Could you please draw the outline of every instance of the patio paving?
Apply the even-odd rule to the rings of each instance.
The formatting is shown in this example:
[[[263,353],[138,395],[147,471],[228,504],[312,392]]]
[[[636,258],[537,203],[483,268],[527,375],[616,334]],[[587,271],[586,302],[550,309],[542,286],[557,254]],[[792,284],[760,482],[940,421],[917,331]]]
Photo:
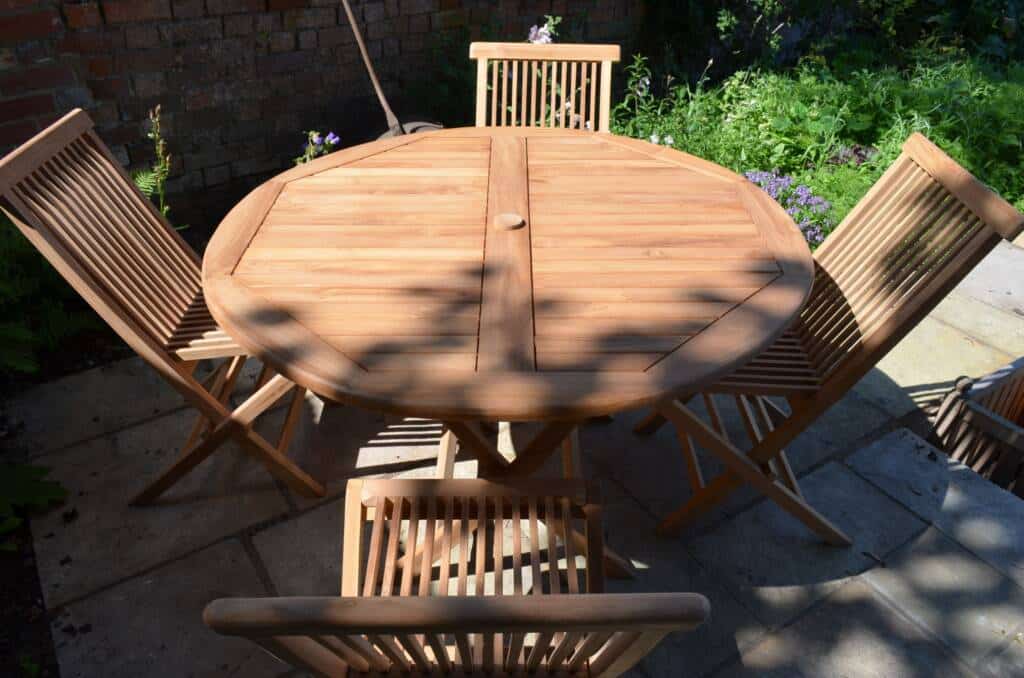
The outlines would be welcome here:
[[[746,489],[677,539],[655,537],[656,519],[689,495],[673,433],[666,428],[650,438],[635,438],[629,429],[642,413],[618,414],[612,423],[590,423],[582,431],[587,472],[603,489],[609,543],[635,563],[637,579],[611,585],[615,591],[696,590],[711,599],[712,619],[696,633],[670,636],[630,674],[636,676],[1024,676],[1024,503],[949,460],[920,437],[929,431],[924,409],[962,374],[980,375],[1024,353],[1024,251],[1005,244],[994,253],[830,413],[796,441],[789,451],[809,500],[855,539],[848,550],[825,546],[784,513]],[[39,572],[63,676],[294,676],[254,646],[216,636],[201,624],[201,609],[212,598],[234,595],[339,593],[342,496],[347,477],[432,474],[439,425],[325,405],[311,396],[292,454],[328,487],[328,497],[314,501],[297,498],[237,451],[215,454],[153,508],[128,508],[129,497],[168,463],[192,423],[175,394],[136,358],[44,384],[3,405],[3,415],[24,424],[14,443],[70,489],[66,505],[32,521]],[[475,464],[462,460],[459,475],[472,474]]]

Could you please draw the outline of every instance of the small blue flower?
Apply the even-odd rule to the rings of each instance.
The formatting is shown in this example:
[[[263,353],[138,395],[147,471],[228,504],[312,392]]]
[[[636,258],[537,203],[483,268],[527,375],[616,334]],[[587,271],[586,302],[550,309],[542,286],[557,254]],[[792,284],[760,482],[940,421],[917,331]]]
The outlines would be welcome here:
[[[325,141],[328,146],[332,146],[336,145],[340,142],[340,138],[333,132],[329,132],[327,136]]]
[[[323,142],[322,136],[318,133],[314,133],[310,139],[311,143],[316,146],[321,146]]]

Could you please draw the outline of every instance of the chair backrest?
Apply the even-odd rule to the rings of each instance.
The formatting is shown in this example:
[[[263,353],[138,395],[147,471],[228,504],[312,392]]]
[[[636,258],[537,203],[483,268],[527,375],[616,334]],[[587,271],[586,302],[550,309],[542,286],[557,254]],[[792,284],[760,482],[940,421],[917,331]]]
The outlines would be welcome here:
[[[552,596],[458,597],[436,598],[408,597],[373,598],[321,597],[222,599],[211,602],[204,611],[204,623],[222,635],[247,637],[283,661],[318,676],[389,675],[521,675],[527,674],[608,677],[621,675],[651,651],[667,633],[699,627],[710,611],[707,599],[694,593],[634,593],[630,594],[587,594]]]
[[[342,575],[342,595],[384,596],[397,595],[519,595],[523,594],[601,592],[604,586],[603,558],[590,555],[603,553],[600,507],[592,487],[575,480],[541,480],[506,484],[474,479],[405,479],[375,480],[353,479],[347,484],[346,549]],[[424,552],[422,559],[412,567],[398,566],[399,535],[406,535],[404,553]],[[361,518],[351,529],[349,510],[360,510]],[[349,552],[349,544],[360,551],[357,555]],[[365,534],[369,535],[368,548],[362,542]],[[348,534],[349,529],[358,530],[359,534]]]
[[[202,302],[199,258],[134,184],[93,130],[93,123],[85,112],[77,108],[0,160],[0,206],[18,228],[71,285],[122,338],[151,363],[173,363],[164,348],[190,308]]]
[[[611,82],[612,63],[621,60],[619,45],[576,44],[482,43],[478,42],[470,45],[470,58],[477,60],[476,126],[551,127],[571,128],[607,132],[610,124]]]
[[[1013,240],[1024,228],[1024,216],[984,185],[923,136],[915,133],[904,144],[901,155],[815,253],[816,275],[810,299],[801,314],[797,328],[811,359],[824,379],[822,389],[837,397],[859,380],[1003,239]],[[827,403],[834,399],[823,393],[816,397]]]
[[[975,381],[963,377],[941,403],[935,418],[935,434],[950,457],[966,465],[979,474],[1019,496],[1024,497],[1024,357]]]

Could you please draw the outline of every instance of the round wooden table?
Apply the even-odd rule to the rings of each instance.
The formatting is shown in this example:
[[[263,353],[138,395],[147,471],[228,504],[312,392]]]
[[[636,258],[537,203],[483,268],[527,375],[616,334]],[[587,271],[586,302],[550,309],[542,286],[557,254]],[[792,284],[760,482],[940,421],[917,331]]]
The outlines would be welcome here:
[[[207,248],[203,269],[204,296],[215,318],[237,342],[293,381],[331,399],[396,413],[458,422],[485,420],[571,422],[656,402],[706,386],[766,348],[788,326],[808,295],[814,273],[809,248],[790,217],[759,188],[724,168],[675,150],[617,136],[559,129],[464,128],[386,139],[337,152],[283,173],[254,190],[226,216]]]

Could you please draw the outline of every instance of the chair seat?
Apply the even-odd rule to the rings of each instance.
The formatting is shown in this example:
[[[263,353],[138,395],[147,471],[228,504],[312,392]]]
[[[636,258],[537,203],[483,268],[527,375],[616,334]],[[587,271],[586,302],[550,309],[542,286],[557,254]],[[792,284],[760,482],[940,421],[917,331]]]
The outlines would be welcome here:
[[[209,311],[201,290],[196,293],[195,299],[183,315],[165,347],[167,351],[184,361],[190,361],[228,357],[247,354],[248,352],[239,345],[220,327]]]
[[[758,395],[804,395],[815,392],[820,388],[822,377],[796,333],[791,331],[785,333],[773,344],[755,358],[710,388],[708,392],[735,393]]]

